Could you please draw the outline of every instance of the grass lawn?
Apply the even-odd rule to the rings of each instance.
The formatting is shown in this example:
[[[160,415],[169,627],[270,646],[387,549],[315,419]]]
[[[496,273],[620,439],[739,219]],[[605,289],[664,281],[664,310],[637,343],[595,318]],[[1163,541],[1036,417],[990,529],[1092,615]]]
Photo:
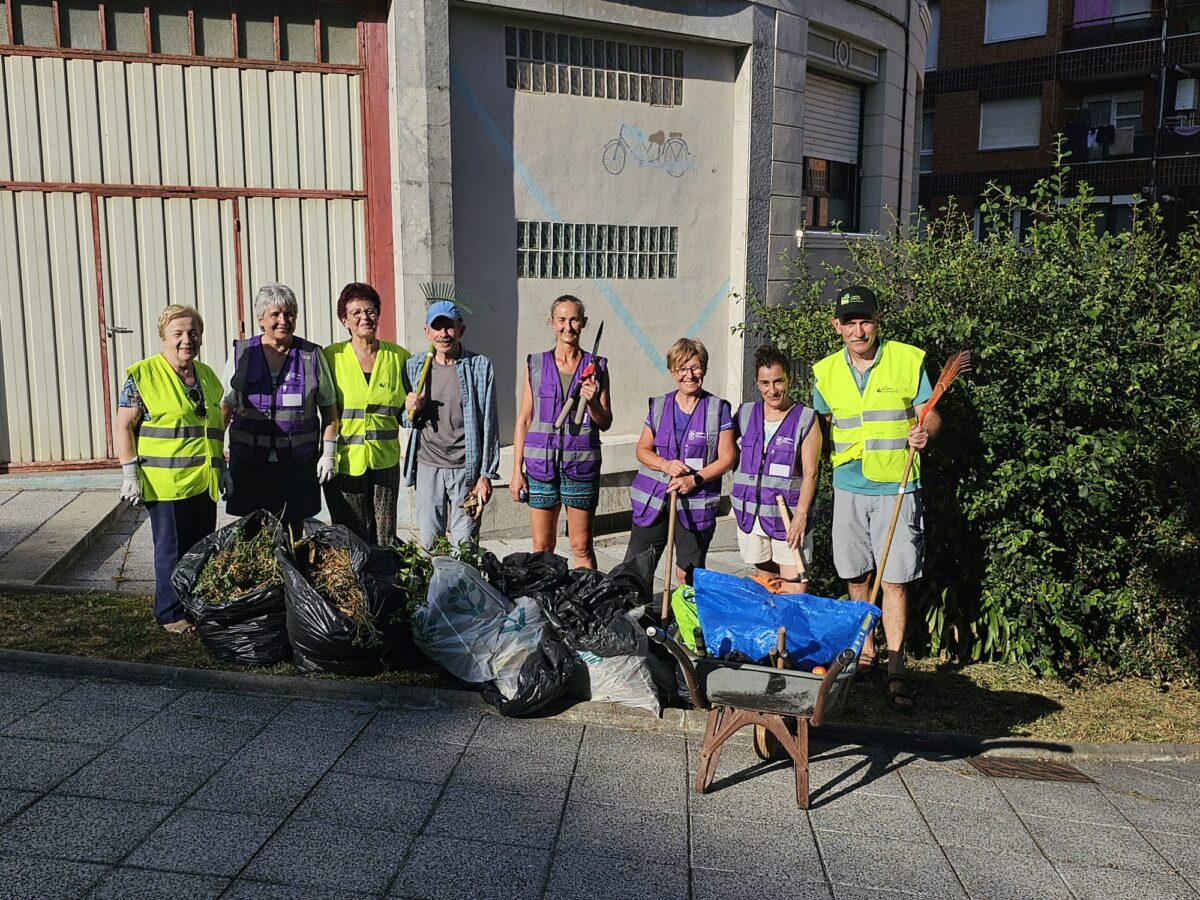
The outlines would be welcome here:
[[[1059,681],[1039,678],[1020,666],[997,664],[951,665],[935,659],[913,660],[911,683],[919,708],[909,715],[891,709],[884,696],[882,675],[855,684],[845,710],[830,721],[1054,741],[1200,743],[1200,691],[1178,687],[1162,693],[1148,682],[1132,680],[1086,683],[1072,688]],[[208,669],[238,669],[213,660],[195,635],[172,636],[153,623],[151,598],[110,595],[50,595],[0,594],[0,647],[12,649]],[[354,681],[431,686],[453,686],[450,677],[399,671]],[[260,670],[268,674],[329,678],[338,676],[301,676],[289,665],[280,665]]]

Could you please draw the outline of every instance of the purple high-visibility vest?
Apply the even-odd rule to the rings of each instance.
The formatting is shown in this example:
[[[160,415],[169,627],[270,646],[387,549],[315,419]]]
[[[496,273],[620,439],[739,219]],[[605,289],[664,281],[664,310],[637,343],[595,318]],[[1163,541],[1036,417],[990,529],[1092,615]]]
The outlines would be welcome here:
[[[543,482],[552,481],[558,469],[575,481],[593,481],[599,478],[601,469],[601,451],[600,434],[586,409],[581,425],[575,425],[573,414],[568,417],[561,429],[555,429],[554,424],[565,402],[553,350],[528,356],[533,414],[524,449],[524,463],[527,476]],[[568,388],[568,394],[574,390],[582,372],[592,360],[591,353],[584,352]],[[606,358],[596,357],[596,379],[606,368]]]
[[[720,398],[704,392],[691,416],[682,441],[677,441],[674,426],[675,390],[663,396],[650,399],[650,421],[658,426],[653,428],[655,452],[665,459],[677,459],[697,470],[716,461],[720,424]],[[669,478],[665,473],[653,471],[640,463],[630,490],[633,523],[642,526],[652,525],[664,506]],[[719,505],[721,485],[720,478],[704,482],[694,493],[678,497],[677,521],[691,531],[700,531],[715,525]],[[702,422],[702,428],[693,427]]]
[[[777,496],[783,497],[791,514],[798,502],[803,475],[800,448],[815,420],[815,410],[797,403],[785,416],[768,445],[764,448],[765,425],[763,401],[744,405],[738,411],[737,422],[741,440],[739,463],[734,472],[731,501],[739,529],[749,534],[757,517],[765,534],[774,539],[786,541],[786,530],[778,509]]]
[[[276,386],[273,382],[259,335],[248,339],[234,341],[235,368],[232,385],[237,394],[237,403],[229,428],[231,454],[246,462],[267,462],[273,449],[278,461],[288,463],[306,462],[315,459],[319,452],[321,428],[317,405],[319,374],[317,356],[321,353],[319,346],[295,336]]]

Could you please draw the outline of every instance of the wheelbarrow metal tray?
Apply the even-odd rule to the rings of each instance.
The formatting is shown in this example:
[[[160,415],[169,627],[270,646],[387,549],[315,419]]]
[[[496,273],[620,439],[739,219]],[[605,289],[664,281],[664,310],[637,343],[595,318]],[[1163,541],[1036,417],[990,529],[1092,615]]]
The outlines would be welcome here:
[[[787,716],[808,717],[813,715],[818,695],[824,676],[799,670],[777,669],[749,663],[730,662],[707,658],[693,660],[697,679],[711,706],[725,706]],[[844,700],[855,671],[850,669],[839,674],[830,685],[826,699],[826,709],[836,709]]]

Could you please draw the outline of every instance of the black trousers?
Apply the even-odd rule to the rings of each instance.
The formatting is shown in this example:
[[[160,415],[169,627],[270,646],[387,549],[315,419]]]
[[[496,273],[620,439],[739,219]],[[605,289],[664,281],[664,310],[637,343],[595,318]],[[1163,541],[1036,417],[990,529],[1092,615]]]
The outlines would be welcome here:
[[[193,497],[181,500],[147,501],[145,505],[150,519],[153,544],[155,583],[154,612],[157,623],[165,625],[186,618],[186,613],[170,580],[172,572],[179,560],[197,542],[215,531],[217,506],[205,491]]]
[[[689,581],[693,568],[704,568],[707,553],[715,532],[716,525],[697,531],[690,530],[677,520],[674,533],[675,566],[685,572]],[[649,526],[633,525],[625,557],[626,562],[635,557],[647,548],[654,547],[656,568],[667,545],[669,508],[665,507]]]

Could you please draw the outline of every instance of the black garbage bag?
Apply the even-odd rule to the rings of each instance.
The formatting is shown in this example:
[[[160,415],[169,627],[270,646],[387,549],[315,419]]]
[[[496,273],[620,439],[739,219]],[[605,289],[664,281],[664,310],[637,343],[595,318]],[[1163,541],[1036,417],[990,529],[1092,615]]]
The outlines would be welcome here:
[[[535,595],[552,623],[564,637],[572,649],[602,657],[612,657],[639,653],[638,625],[625,615],[631,610],[650,602],[653,583],[653,550],[648,550],[634,559],[620,565],[607,574],[585,569],[572,569],[566,582],[558,586],[551,599],[543,600],[543,595]]]
[[[509,598],[536,597],[541,594],[552,595],[555,589],[568,581],[568,564],[566,559],[551,552],[540,551],[532,553],[519,552],[507,555],[502,561],[489,551],[484,553],[481,562],[481,568],[489,583],[502,594]]]
[[[526,717],[542,711],[557,700],[570,696],[577,671],[581,664],[577,656],[544,620],[539,623],[534,617],[539,609],[531,600],[523,599],[517,603],[509,618],[521,622],[521,630],[533,629],[534,645],[520,646],[531,636],[514,634],[510,638],[502,631],[493,660],[497,679],[483,685],[481,693],[484,699],[506,717]],[[528,614],[528,619],[521,617],[522,609]]]
[[[287,610],[287,630],[293,648],[295,665],[302,671],[321,671],[347,675],[376,674],[385,668],[387,630],[397,617],[399,593],[383,589],[395,571],[385,552],[372,548],[343,526],[327,526],[315,520],[305,522],[304,537],[296,546],[294,554],[309,554],[298,560],[291,554],[280,552],[279,559],[284,579]],[[311,568],[311,560],[328,547],[348,550],[353,583],[339,584],[337,597],[326,597],[305,575],[302,568]],[[355,604],[353,616],[339,608],[335,602],[351,603]]]
[[[264,666],[286,661],[293,656],[288,638],[282,572],[278,580],[234,597],[226,602],[216,602],[214,597],[206,597],[196,588],[204,566],[214,554],[229,549],[237,540],[250,541],[266,529],[275,554],[286,553],[288,543],[279,520],[267,511],[259,510],[223,527],[195,544],[181,559],[172,573],[171,582],[194,623],[201,641],[217,660],[248,666]]]

